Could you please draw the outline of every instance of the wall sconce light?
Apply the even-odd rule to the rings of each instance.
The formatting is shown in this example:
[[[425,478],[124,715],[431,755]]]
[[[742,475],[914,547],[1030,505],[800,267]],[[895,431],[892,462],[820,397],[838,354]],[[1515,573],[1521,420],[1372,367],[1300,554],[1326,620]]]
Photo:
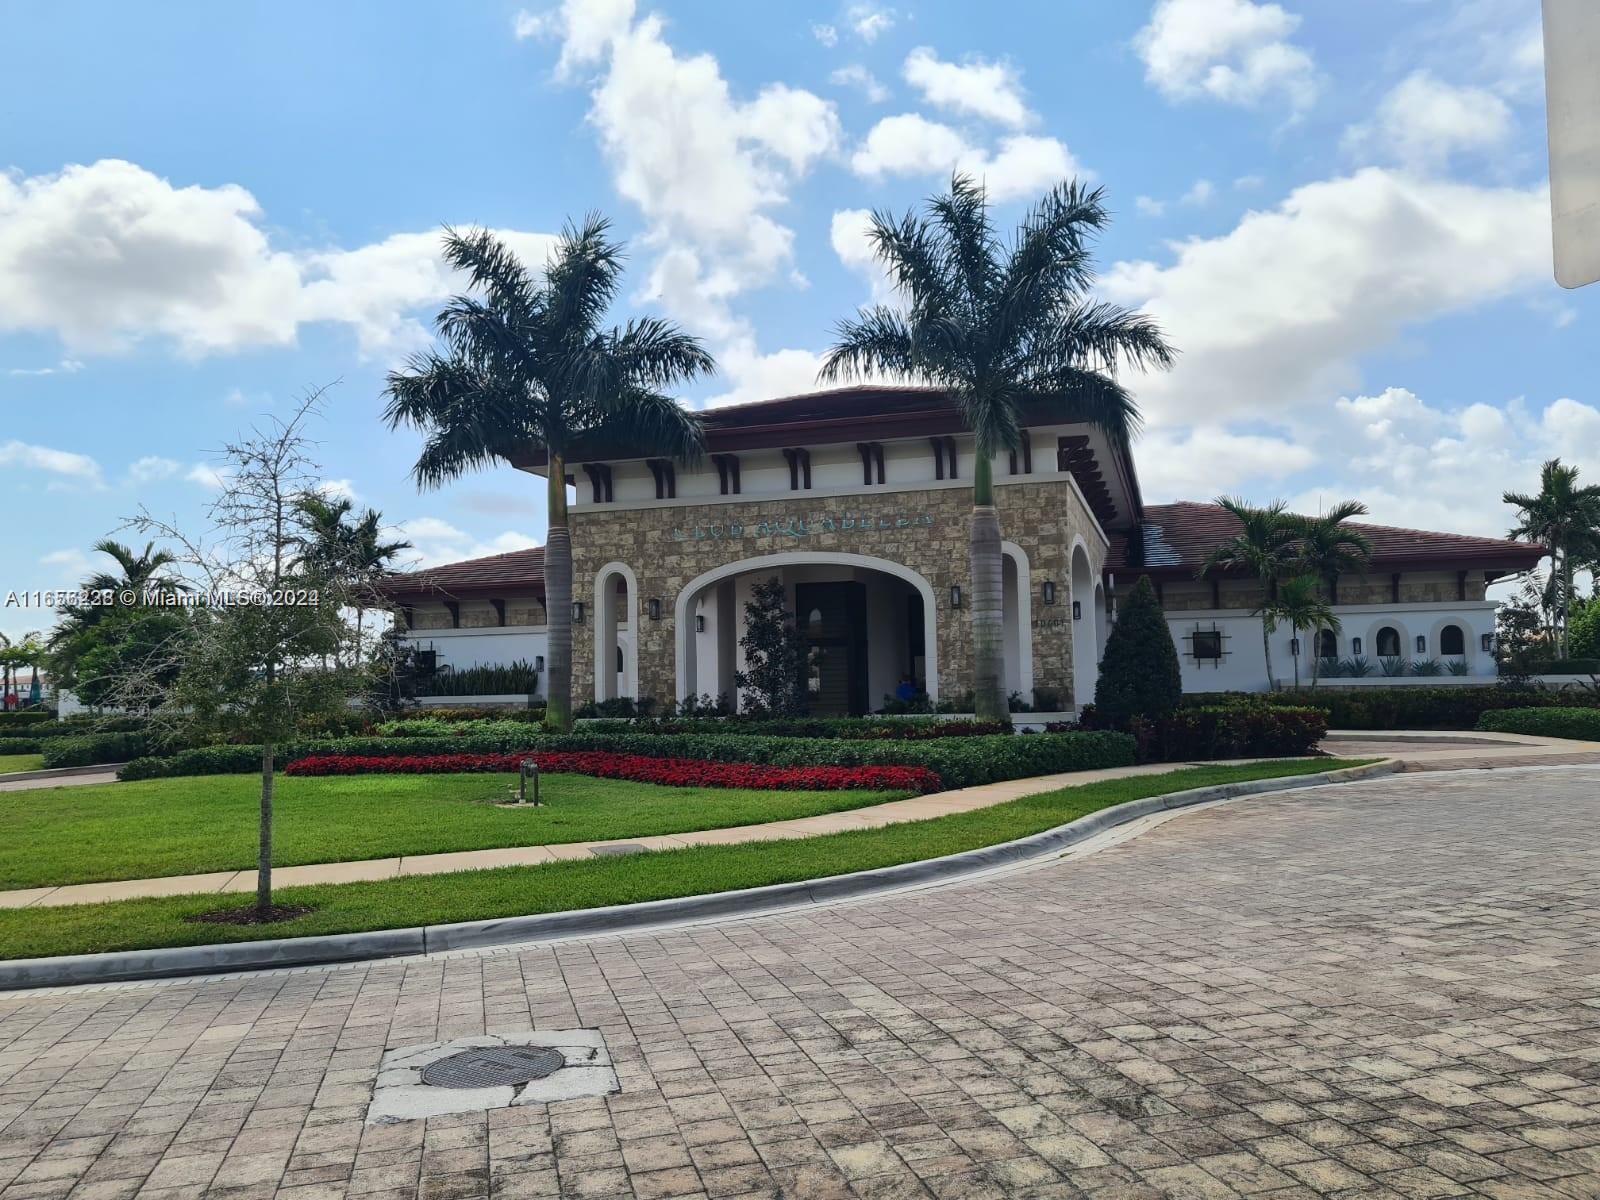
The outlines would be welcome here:
[[[1351,645],[1353,656],[1361,656],[1363,652],[1363,643],[1361,637],[1353,637]]]
[[[950,586],[949,596],[950,608],[954,610],[959,610],[962,606],[962,591],[959,584]]]
[[[1418,635],[1415,640],[1416,650],[1417,654],[1421,655],[1426,653],[1427,647],[1427,639],[1425,635]]]
[[[1301,652],[1301,646],[1300,639],[1296,638],[1292,638],[1290,642],[1290,652],[1292,657],[1298,657]]]
[[[571,616],[571,620],[573,624],[581,625],[584,620],[584,604],[580,600],[572,603]]]
[[[1493,634],[1487,633],[1481,634],[1480,643],[1482,651],[1486,653],[1491,652],[1493,648]]]
[[[539,672],[543,672],[545,668],[545,657],[542,655],[535,655],[535,670]]]
[[[652,597],[647,600],[647,612],[650,620],[661,620],[661,602],[659,598]]]
[[[698,633],[704,633],[706,629],[706,622],[704,614],[696,614],[695,619],[695,631]]]
[[[1075,621],[1082,619],[1082,606],[1079,600],[1072,601],[1072,619]]]
[[[1056,602],[1056,584],[1052,581],[1045,581],[1042,585],[1042,600],[1045,605],[1054,605]]]

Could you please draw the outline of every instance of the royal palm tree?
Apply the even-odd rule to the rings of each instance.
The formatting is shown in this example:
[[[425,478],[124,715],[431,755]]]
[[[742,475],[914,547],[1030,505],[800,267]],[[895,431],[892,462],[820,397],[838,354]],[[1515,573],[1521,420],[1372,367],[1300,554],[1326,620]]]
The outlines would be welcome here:
[[[381,513],[369,507],[353,522],[348,520],[354,509],[353,501],[346,497],[332,498],[316,492],[299,499],[296,510],[304,530],[299,539],[299,557],[319,571],[334,575],[347,582],[355,604],[356,615],[355,664],[360,664],[365,609],[371,597],[371,583],[389,567],[394,559],[413,545],[405,540],[383,541]]]
[[[412,472],[420,488],[436,487],[472,470],[542,451],[547,458],[548,530],[545,552],[549,728],[565,731],[571,724],[571,611],[572,565],[565,482],[566,456],[579,437],[691,461],[704,449],[700,421],[665,393],[668,388],[715,371],[714,361],[698,340],[662,319],[645,317],[608,330],[601,325],[620,287],[623,263],[622,246],[611,237],[607,220],[590,215],[580,227],[566,227],[541,275],[530,272],[500,240],[485,230],[444,233],[445,261],[465,274],[471,293],[450,299],[435,320],[440,348],[418,355],[388,377],[386,419],[391,428],[407,425],[423,431],[426,441]]]
[[[1551,578],[1547,601],[1557,657],[1566,656],[1566,616],[1572,602],[1575,572],[1579,563],[1600,553],[1600,486],[1578,484],[1579,468],[1563,464],[1559,458],[1546,461],[1541,467],[1539,492],[1532,495],[1508,491],[1502,494],[1504,502],[1519,509],[1519,522],[1510,530],[1510,537],[1542,545],[1551,558]]]
[[[1262,618],[1262,640],[1269,692],[1276,687],[1270,651],[1271,611],[1278,581],[1287,573],[1294,559],[1296,542],[1301,532],[1301,522],[1288,512],[1283,501],[1277,500],[1264,507],[1250,505],[1240,498],[1221,496],[1214,502],[1232,514],[1241,523],[1239,532],[1213,550],[1199,570],[1202,579],[1216,571],[1238,571],[1255,575],[1261,583],[1261,599],[1254,612]]]
[[[1345,523],[1355,517],[1366,515],[1369,510],[1361,501],[1347,500],[1337,504],[1320,516],[1300,518],[1298,561],[1300,568],[1326,586],[1330,602],[1336,601],[1337,581],[1340,575],[1353,571],[1365,572],[1370,562],[1372,548],[1369,539]]]
[[[1342,625],[1322,588],[1321,580],[1310,574],[1292,575],[1281,581],[1274,599],[1263,611],[1264,629],[1271,633],[1280,622],[1289,625],[1297,641],[1304,630],[1312,634],[1313,654],[1313,687],[1319,678],[1315,643],[1320,630],[1327,629],[1339,634]],[[1295,689],[1299,688],[1299,655],[1293,655]]]
[[[981,720],[1010,720],[1003,678],[1001,531],[993,493],[993,457],[1019,446],[1026,405],[1047,409],[1054,423],[1086,423],[1101,429],[1114,444],[1127,444],[1140,421],[1134,399],[1115,378],[1120,366],[1168,367],[1175,357],[1152,318],[1093,298],[1092,240],[1109,221],[1101,190],[1066,182],[1047,193],[1023,221],[1010,245],[1003,244],[992,223],[983,185],[957,173],[947,194],[929,199],[925,215],[874,213],[869,234],[874,252],[896,285],[903,305],[877,304],[840,323],[820,376],[826,381],[868,377],[911,378],[946,389],[976,441],[970,544],[972,583],[971,623],[977,716]]]

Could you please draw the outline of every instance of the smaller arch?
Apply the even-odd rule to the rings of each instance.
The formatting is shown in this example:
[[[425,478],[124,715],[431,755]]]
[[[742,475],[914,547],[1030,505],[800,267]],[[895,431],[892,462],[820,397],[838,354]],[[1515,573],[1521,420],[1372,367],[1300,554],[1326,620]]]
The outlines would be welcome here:
[[[1437,633],[1437,642],[1441,656],[1452,658],[1464,658],[1466,654],[1466,634],[1460,625],[1452,622],[1444,625]]]
[[[1324,629],[1318,632],[1316,641],[1317,649],[1317,656],[1324,659],[1338,658],[1338,638],[1332,629]]]
[[[594,579],[592,621],[593,634],[594,696],[596,702],[636,693],[638,680],[636,653],[639,632],[637,617],[640,593],[635,573],[626,563],[614,561],[598,569]],[[626,585],[626,613],[619,615],[616,582],[619,576]],[[610,640],[617,660],[622,665],[616,672],[608,672],[605,668],[613,664],[613,650],[605,644]],[[630,636],[625,639],[618,635],[617,627],[625,618]]]
[[[1399,658],[1404,656],[1402,636],[1399,630],[1393,625],[1386,624],[1379,627],[1374,636],[1373,643],[1374,654],[1379,658]]]
[[[1001,546],[1003,556],[1010,561],[1015,573],[1016,595],[1015,627],[1018,652],[1018,686],[1024,697],[1031,701],[1034,688],[1034,664],[1031,607],[1032,601],[1030,564],[1026,553],[1018,544],[1003,540]],[[1003,611],[1002,620],[1008,620],[1007,616]]]

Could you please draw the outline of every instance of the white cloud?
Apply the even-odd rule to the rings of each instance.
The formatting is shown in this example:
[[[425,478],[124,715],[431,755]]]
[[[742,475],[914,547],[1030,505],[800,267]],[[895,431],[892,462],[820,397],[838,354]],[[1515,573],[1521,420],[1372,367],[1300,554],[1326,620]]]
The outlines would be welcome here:
[[[1003,138],[993,153],[974,147],[955,129],[912,112],[882,119],[870,131],[851,159],[852,170],[868,180],[890,175],[937,176],[959,170],[973,175],[984,183],[992,200],[1002,201],[1035,194],[1067,178],[1090,176],[1062,141],[1049,137],[1019,134]]]
[[[860,64],[850,64],[833,71],[830,75],[830,82],[836,86],[853,88],[859,90],[869,103],[881,103],[889,97],[889,91],[872,73]]]
[[[42,471],[59,477],[64,481],[72,481],[95,488],[104,487],[101,468],[95,459],[87,455],[24,442],[14,439],[0,443],[0,467],[12,467]]]
[[[1317,93],[1316,69],[1310,54],[1289,40],[1301,21],[1277,4],[1240,0],[1158,0],[1148,24],[1135,36],[1134,47],[1145,65],[1147,80],[1170,99],[1181,100],[1204,97],[1238,105],[1252,106],[1278,98],[1296,112],[1310,106]]]
[[[1198,179],[1180,199],[1180,203],[1190,206],[1202,207],[1210,203],[1215,195],[1215,187],[1208,179]]]
[[[73,374],[84,369],[84,363],[78,360],[70,359],[63,359],[54,366],[35,368],[11,368],[6,372],[9,377],[45,377],[61,374]]]
[[[857,38],[870,44],[896,24],[896,16],[895,11],[872,3],[857,3],[850,7],[846,16],[846,22]]]
[[[1140,195],[1135,198],[1135,208],[1142,215],[1153,218],[1163,216],[1167,207],[1164,202],[1148,196]]]
[[[1524,290],[1548,277],[1548,201],[1543,189],[1489,188],[1417,178],[1378,168],[1297,188],[1275,211],[1251,211],[1227,235],[1172,244],[1172,263],[1119,262],[1106,275],[1103,289],[1112,299],[1145,307],[1182,353],[1175,370],[1137,383],[1140,399],[1153,420],[1178,422],[1197,409],[1222,420],[1248,416],[1272,418],[1359,384],[1359,356],[1390,343],[1408,327]]]
[[[155,482],[173,477],[182,470],[182,464],[172,459],[154,455],[142,457],[130,464],[127,474],[130,482],[138,484]]]
[[[354,327],[364,353],[384,353],[416,343],[422,332],[411,313],[448,295],[459,284],[440,262],[437,232],[396,234],[376,244],[351,250],[289,251],[274,247],[261,224],[262,213],[251,193],[236,185],[178,187],[131,162],[103,160],[90,165],[70,165],[57,174],[18,178],[0,175],[0,329],[54,333],[73,350],[111,353],[146,339],[168,340],[189,357],[292,344],[306,322],[334,322]],[[538,235],[499,231],[527,250],[549,243]]]
[[[837,45],[839,38],[838,30],[835,25],[824,23],[818,23],[812,25],[812,32],[817,41],[824,46],[831,48]]]
[[[438,517],[422,516],[399,522],[394,531],[399,537],[412,543],[413,549],[410,556],[414,558],[416,567],[425,568],[452,562],[504,553],[538,546],[540,542],[530,535],[509,529],[484,541]]]
[[[1179,499],[1207,500],[1225,489],[1282,480],[1311,466],[1318,456],[1311,450],[1279,436],[1236,432],[1213,426],[1155,429],[1139,441],[1136,449],[1142,488],[1147,500],[1154,502]]]
[[[220,490],[228,483],[230,475],[227,469],[204,463],[193,464],[184,476],[187,481],[210,490]]]
[[[351,480],[347,478],[322,480],[315,490],[329,501],[348,500],[355,504],[360,498]]]
[[[1089,179],[1093,174],[1081,165],[1064,144],[1055,138],[1029,135],[1017,135],[1002,139],[997,153],[990,155],[982,154],[964,159],[960,165],[985,183],[990,198],[999,202],[1034,196],[1070,178]]]
[[[932,106],[991,121],[1010,128],[1022,128],[1034,119],[1026,105],[1017,73],[1010,64],[990,61],[975,57],[962,64],[940,60],[930,47],[919,47],[910,52],[903,65],[902,75]]]
[[[866,281],[869,285],[871,298],[874,303],[889,303],[894,301],[897,289],[877,258],[869,238],[872,215],[866,208],[835,211],[830,222],[830,243],[837,257],[846,268]]]
[[[728,389],[707,399],[703,407],[712,408],[810,392],[816,389],[818,372],[823,364],[823,354],[791,347],[764,354],[759,352],[753,339],[742,339],[724,348],[719,359],[722,375],[729,385]]]
[[[1494,151],[1505,143],[1512,132],[1513,120],[1509,105],[1494,93],[1484,88],[1454,86],[1441,81],[1424,69],[1410,74],[1384,97],[1371,122],[1351,127],[1345,135],[1345,147],[1355,154],[1377,157],[1417,169],[1443,167],[1456,154]]]
[[[88,555],[79,548],[63,548],[44,554],[39,560],[40,565],[58,571],[64,579],[74,585],[89,575],[94,566]],[[64,582],[62,586],[70,586]]]

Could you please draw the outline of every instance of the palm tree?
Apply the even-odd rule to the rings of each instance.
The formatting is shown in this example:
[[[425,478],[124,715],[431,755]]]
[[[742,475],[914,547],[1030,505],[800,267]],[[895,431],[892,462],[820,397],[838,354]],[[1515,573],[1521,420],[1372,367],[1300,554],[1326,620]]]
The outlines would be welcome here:
[[[1009,246],[1002,244],[991,221],[984,187],[969,177],[956,174],[947,194],[929,199],[925,216],[874,213],[869,234],[876,256],[893,278],[906,307],[877,304],[840,323],[820,376],[826,381],[877,376],[917,379],[946,389],[976,440],[970,544],[972,583],[971,621],[977,715],[980,720],[1010,720],[1003,677],[1001,532],[993,494],[993,457],[1019,444],[1026,404],[1047,407],[1054,423],[1081,422],[1099,427],[1115,444],[1127,444],[1140,421],[1134,398],[1115,380],[1119,366],[1170,367],[1175,355],[1150,317],[1092,299],[1092,237],[1109,222],[1102,191],[1068,181],[1051,190],[1026,217]]]
[[[107,555],[116,561],[120,574],[97,572],[84,585],[87,590],[135,593],[135,603],[141,603],[148,591],[181,589],[185,587],[167,568],[178,561],[173,554],[164,550],[157,551],[153,542],[148,542],[142,551],[136,552],[130,547],[111,539],[103,539],[93,545],[93,550]]]
[[[1353,571],[1365,573],[1372,551],[1370,540],[1344,523],[1351,518],[1368,514],[1368,508],[1358,500],[1345,500],[1319,516],[1302,518],[1300,522],[1298,568],[1323,583],[1330,606],[1336,604],[1338,580],[1341,575]],[[1313,654],[1313,688],[1319,681],[1322,662],[1320,654]],[[1336,634],[1341,626],[1335,623],[1313,628],[1313,640],[1320,640],[1321,628],[1331,628]]]
[[[1343,626],[1321,588],[1321,582],[1315,575],[1301,574],[1284,579],[1278,587],[1276,596],[1263,612],[1264,630],[1273,631],[1279,622],[1287,623],[1298,641],[1303,630],[1313,633],[1313,687],[1318,678],[1314,644],[1318,633],[1325,628],[1339,633]],[[1293,655],[1295,689],[1299,688],[1299,655]]]
[[[1301,522],[1287,511],[1284,501],[1277,500],[1264,507],[1250,505],[1240,498],[1221,496],[1214,502],[1229,512],[1241,523],[1240,531],[1213,551],[1199,570],[1202,579],[1215,571],[1238,571],[1254,574],[1261,583],[1261,600],[1254,612],[1262,617],[1262,639],[1269,692],[1276,688],[1270,651],[1270,635],[1273,630],[1272,608],[1277,582],[1287,571],[1295,556],[1295,544],[1301,533]]]
[[[1541,467],[1539,492],[1531,495],[1506,491],[1502,501],[1519,509],[1520,520],[1510,531],[1511,538],[1542,544],[1552,561],[1548,604],[1557,657],[1566,657],[1566,617],[1574,592],[1574,576],[1578,563],[1600,550],[1600,485],[1578,485],[1579,468],[1564,465],[1558,457],[1547,461]]]
[[[299,539],[299,558],[320,571],[334,575],[349,583],[356,611],[355,663],[360,664],[365,609],[371,596],[371,582],[389,567],[393,559],[412,546],[406,540],[382,541],[382,514],[369,507],[352,523],[347,520],[354,508],[353,501],[345,497],[333,499],[317,492],[300,497],[296,507],[304,532]]]
[[[624,255],[603,217],[588,216],[580,228],[567,225],[540,278],[531,273],[503,243],[487,231],[445,232],[444,259],[467,277],[472,294],[451,298],[435,320],[442,348],[415,356],[388,377],[386,419],[390,427],[413,426],[427,436],[412,473],[420,488],[436,487],[472,470],[542,451],[547,456],[548,532],[545,553],[549,728],[564,731],[571,725],[571,610],[572,564],[565,481],[566,455],[580,437],[692,461],[704,450],[701,423],[664,390],[715,371],[715,362],[699,341],[659,318],[640,318],[607,330],[601,324],[620,287]]]

